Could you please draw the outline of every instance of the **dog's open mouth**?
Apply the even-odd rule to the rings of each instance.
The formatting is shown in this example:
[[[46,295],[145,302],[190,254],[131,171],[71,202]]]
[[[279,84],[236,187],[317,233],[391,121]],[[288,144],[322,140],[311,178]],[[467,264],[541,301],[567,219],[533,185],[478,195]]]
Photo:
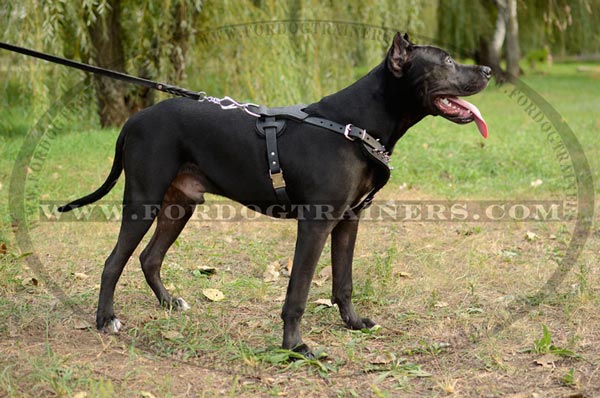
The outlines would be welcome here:
[[[477,107],[467,101],[455,96],[441,96],[434,99],[434,104],[441,113],[442,116],[456,123],[468,123],[474,120],[481,134],[484,138],[488,138],[488,129],[486,123]]]

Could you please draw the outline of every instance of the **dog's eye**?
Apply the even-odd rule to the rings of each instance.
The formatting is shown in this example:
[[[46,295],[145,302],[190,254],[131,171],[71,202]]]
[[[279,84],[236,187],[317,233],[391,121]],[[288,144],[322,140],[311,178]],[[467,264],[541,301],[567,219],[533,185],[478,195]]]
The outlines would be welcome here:
[[[445,59],[445,63],[449,65],[453,65],[454,63],[453,59],[449,56],[448,55]]]

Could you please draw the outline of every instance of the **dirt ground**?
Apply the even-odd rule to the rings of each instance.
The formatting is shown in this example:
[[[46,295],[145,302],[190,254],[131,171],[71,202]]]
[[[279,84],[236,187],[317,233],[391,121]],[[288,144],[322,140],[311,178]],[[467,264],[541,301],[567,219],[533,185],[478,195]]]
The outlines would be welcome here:
[[[136,258],[127,266],[116,293],[116,312],[126,325],[123,332],[115,336],[98,333],[92,328],[102,262],[113,246],[118,223],[41,223],[30,233],[36,255],[20,259],[4,253],[0,333],[0,397],[99,397],[110,396],[153,397],[275,396],[332,397],[600,397],[599,272],[597,261],[600,233],[595,225],[579,258],[572,266],[563,263],[574,223],[562,222],[365,222],[361,225],[355,259],[355,302],[359,311],[380,323],[380,331],[349,331],[344,328],[335,309],[314,301],[330,297],[329,246],[324,249],[301,328],[310,347],[327,352],[326,358],[288,362],[277,349],[281,334],[279,314],[287,280],[284,274],[266,278],[274,263],[284,268],[293,253],[295,226],[293,222],[191,222],[167,258],[162,271],[167,285],[193,305],[191,310],[183,313],[160,309],[146,284]],[[225,293],[225,300],[211,303],[202,293],[204,288],[216,288]],[[545,283],[558,274],[559,284],[544,291]],[[202,265],[216,268],[214,276],[199,272]],[[544,324],[548,331],[548,340],[543,339]],[[32,257],[39,260],[37,271]]]

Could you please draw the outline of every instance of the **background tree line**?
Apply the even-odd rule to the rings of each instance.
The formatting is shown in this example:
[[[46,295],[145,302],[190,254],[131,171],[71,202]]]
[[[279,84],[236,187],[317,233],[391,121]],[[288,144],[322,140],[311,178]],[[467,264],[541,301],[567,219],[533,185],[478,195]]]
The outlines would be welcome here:
[[[285,28],[266,34],[250,32],[239,26],[226,30],[218,27],[258,21],[323,20],[356,22],[376,26],[383,26],[417,34],[416,42],[435,39],[453,51],[493,66],[499,79],[518,76],[522,59],[535,60],[550,56],[593,56],[600,53],[600,0],[379,0],[368,2],[353,0],[342,2],[315,0],[292,0],[285,2],[270,0],[83,0],[77,1],[23,0],[18,2],[0,0],[1,40],[136,75],[206,91],[213,95],[229,95],[239,99],[275,105],[314,100],[349,83],[381,59],[388,45],[383,34],[362,34],[357,28],[344,36],[324,30],[306,33],[293,32]],[[105,78],[85,76],[93,90],[99,121],[102,126],[119,126],[130,114],[155,102],[159,94]],[[39,62],[2,52],[0,61],[19,77],[26,86],[25,94],[35,96],[38,107],[57,98],[66,86],[81,79],[82,74],[62,67],[40,66]]]

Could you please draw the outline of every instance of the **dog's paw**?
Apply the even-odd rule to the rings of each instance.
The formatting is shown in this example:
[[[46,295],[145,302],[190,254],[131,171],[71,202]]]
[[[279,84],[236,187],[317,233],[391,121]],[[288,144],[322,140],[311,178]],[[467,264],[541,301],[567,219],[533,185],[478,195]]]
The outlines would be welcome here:
[[[123,326],[121,322],[118,318],[115,317],[109,321],[106,322],[102,328],[99,328],[102,332],[112,334],[117,334],[121,330]]]
[[[186,311],[191,309],[191,306],[182,298],[181,297],[173,299],[172,304],[173,309],[179,310],[182,311]]]
[[[311,359],[315,358],[315,356],[311,349],[305,343],[301,343],[303,344],[298,345],[291,350],[296,353],[300,354],[307,359]],[[293,360],[298,359],[300,358],[291,358]]]
[[[369,329],[377,325],[375,324],[377,323],[373,322],[370,318],[358,318],[354,320],[352,320],[347,322],[346,325],[349,329],[356,330]]]

